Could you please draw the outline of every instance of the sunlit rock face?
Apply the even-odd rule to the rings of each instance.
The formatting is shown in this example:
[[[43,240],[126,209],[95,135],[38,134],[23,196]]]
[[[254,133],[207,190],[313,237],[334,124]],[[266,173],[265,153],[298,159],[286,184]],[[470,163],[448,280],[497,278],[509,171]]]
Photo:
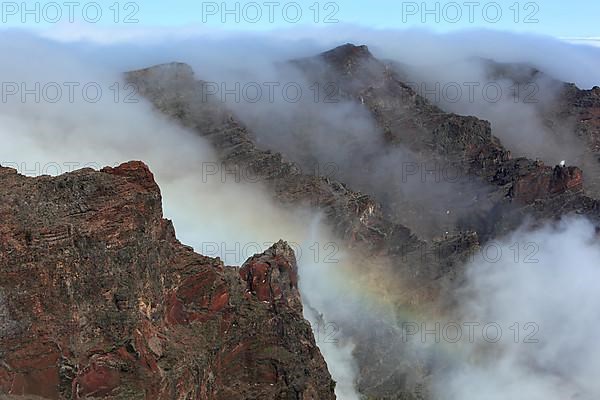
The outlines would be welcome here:
[[[249,261],[245,270],[224,266],[221,260],[200,255],[178,241],[170,221],[163,219],[160,191],[149,169],[142,162],[130,162],[115,168],[106,168],[99,172],[87,169],[55,177],[28,178],[9,168],[0,168],[0,347],[0,394],[19,396],[14,398],[57,399],[108,398],[119,399],[334,399],[334,384],[316,344],[310,326],[302,317],[302,306],[298,292],[296,262],[293,252],[283,240]],[[261,278],[269,281],[268,294],[264,289]],[[257,283],[249,278],[261,274]]]

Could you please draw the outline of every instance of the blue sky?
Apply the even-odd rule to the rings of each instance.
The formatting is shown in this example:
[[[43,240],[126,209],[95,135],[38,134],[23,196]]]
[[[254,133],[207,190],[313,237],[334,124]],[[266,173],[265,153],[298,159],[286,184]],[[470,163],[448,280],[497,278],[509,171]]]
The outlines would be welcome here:
[[[311,0],[283,1],[268,0],[248,1],[209,1],[187,0],[162,1],[146,0],[134,1],[118,0],[75,1],[76,5],[65,7],[66,0],[53,1],[27,1],[26,11],[22,2],[1,2],[3,27],[47,28],[72,23],[103,26],[117,24],[121,28],[150,28],[159,26],[168,28],[195,27],[252,31],[301,26],[331,26],[337,24],[356,24],[373,28],[424,28],[442,32],[471,28],[483,28],[517,32],[528,32],[560,37],[600,37],[600,1],[588,0],[561,1],[557,0],[529,1],[504,0],[488,1],[431,1],[405,1],[383,0],[371,2],[350,0],[322,1]],[[60,6],[60,19],[56,5]],[[96,18],[98,9],[102,15]]]

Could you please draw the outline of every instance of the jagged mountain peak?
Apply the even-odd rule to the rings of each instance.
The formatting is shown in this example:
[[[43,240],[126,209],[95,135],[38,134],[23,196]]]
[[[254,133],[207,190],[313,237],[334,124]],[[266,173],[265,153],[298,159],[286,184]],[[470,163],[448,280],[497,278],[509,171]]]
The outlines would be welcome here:
[[[385,69],[385,65],[373,56],[366,45],[357,46],[353,44],[348,43],[317,55],[316,59],[325,63],[336,71],[344,75],[355,75],[360,72],[363,79],[376,80],[381,77]]]
[[[320,54],[320,56],[329,59],[338,59],[342,60],[355,59],[361,59],[374,58],[368,47],[365,45],[357,45],[350,43],[346,43],[324,52]]]

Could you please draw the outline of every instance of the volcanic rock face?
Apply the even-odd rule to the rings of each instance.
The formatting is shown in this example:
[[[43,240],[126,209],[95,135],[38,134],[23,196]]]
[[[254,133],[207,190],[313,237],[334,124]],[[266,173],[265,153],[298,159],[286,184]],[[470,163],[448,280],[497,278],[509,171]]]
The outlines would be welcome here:
[[[103,398],[116,399],[290,399],[335,399],[334,386],[309,325],[302,317],[302,307],[297,288],[297,269],[294,254],[284,241],[277,243],[263,254],[254,257],[241,269],[224,266],[220,260],[199,255],[177,241],[172,224],[162,217],[160,192],[149,169],[139,161],[96,172],[88,169],[55,177],[27,178],[6,167],[0,170],[0,398],[63,399]]]
[[[246,283],[248,292],[256,297],[260,301],[271,303],[275,308],[279,305],[290,308],[302,314],[302,305],[298,288],[298,274],[296,262],[291,248],[282,242],[278,243],[261,255],[257,255],[248,260],[240,269],[240,274],[242,278]]]

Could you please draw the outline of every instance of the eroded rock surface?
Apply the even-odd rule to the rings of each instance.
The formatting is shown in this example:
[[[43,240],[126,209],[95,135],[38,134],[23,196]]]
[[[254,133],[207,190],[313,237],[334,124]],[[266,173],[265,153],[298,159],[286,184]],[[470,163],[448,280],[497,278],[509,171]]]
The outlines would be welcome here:
[[[224,266],[220,260],[203,256],[177,241],[171,221],[163,219],[160,192],[149,169],[142,162],[130,162],[115,168],[106,168],[99,172],[87,169],[55,177],[27,178],[8,168],[0,168],[0,372],[0,398],[19,399],[212,399],[233,400],[265,399],[312,400],[334,399],[334,384],[315,341],[310,325],[303,319],[301,302],[297,288],[297,267],[293,252],[283,240],[249,261],[243,269]]]

